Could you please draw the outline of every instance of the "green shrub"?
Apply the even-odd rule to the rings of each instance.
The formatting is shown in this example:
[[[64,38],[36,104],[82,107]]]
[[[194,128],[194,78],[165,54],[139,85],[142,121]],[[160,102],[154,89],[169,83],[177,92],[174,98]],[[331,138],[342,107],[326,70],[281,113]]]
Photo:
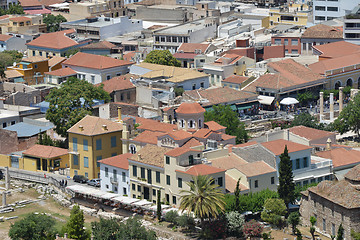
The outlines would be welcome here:
[[[179,217],[178,213],[175,211],[170,211],[166,213],[164,217],[166,219],[164,220],[173,224],[176,224],[177,222],[177,220]]]
[[[195,222],[193,217],[187,214],[186,214],[179,216],[176,220],[177,225],[181,227],[192,228],[195,226]]]
[[[228,231],[231,236],[235,236],[239,237],[243,235],[243,226],[245,222],[245,219],[239,212],[233,211],[231,212],[226,213],[227,227]]]

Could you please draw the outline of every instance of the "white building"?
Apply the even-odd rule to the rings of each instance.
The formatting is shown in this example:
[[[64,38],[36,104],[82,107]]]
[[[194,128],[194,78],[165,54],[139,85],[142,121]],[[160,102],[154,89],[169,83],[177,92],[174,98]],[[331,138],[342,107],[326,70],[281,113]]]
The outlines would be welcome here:
[[[129,68],[133,63],[128,61],[115,59],[110,57],[109,57],[79,52],[62,63],[63,67],[68,67],[72,69],[76,72],[79,79],[83,79],[93,84],[97,84],[110,79],[116,76],[125,75],[123,74],[129,73]]]
[[[313,22],[316,24],[326,21],[327,21],[344,16],[360,3],[358,1],[350,0],[313,0]]]
[[[354,8],[348,16],[347,14],[344,18],[344,23],[343,30],[344,40],[351,43],[360,45],[360,4]]]
[[[129,172],[129,165],[128,160],[132,155],[131,153],[123,154],[104,159],[100,161],[100,177],[101,181],[100,184],[101,190],[107,192],[111,191],[115,193],[125,195],[129,195],[130,188],[129,181],[130,183]]]

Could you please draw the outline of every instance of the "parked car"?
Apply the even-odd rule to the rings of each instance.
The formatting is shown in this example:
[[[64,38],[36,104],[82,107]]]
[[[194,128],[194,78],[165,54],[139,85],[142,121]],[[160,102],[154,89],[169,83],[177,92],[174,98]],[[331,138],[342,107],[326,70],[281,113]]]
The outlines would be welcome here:
[[[87,184],[91,186],[100,187],[100,180],[98,177],[97,179],[93,179],[88,181]]]
[[[86,183],[88,182],[88,178],[82,175],[74,175],[73,179],[75,183],[76,182],[82,183]]]

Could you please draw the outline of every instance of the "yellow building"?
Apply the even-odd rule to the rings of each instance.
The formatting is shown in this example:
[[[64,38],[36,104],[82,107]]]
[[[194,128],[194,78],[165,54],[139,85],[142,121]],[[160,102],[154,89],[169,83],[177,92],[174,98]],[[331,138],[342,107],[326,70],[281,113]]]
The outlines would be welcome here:
[[[123,127],[122,122],[115,122],[97,117],[91,116],[86,116],[68,130],[70,161],[70,176],[77,175],[77,174],[86,176],[90,179],[100,177],[100,164],[97,162],[103,159],[122,154],[122,140],[121,142]]]
[[[48,61],[49,59],[45,57],[36,56],[34,57],[30,57],[22,59],[20,63],[18,63],[14,66],[10,67],[7,67],[7,71],[15,70],[16,72],[21,74],[23,79],[26,84],[31,85],[41,83],[45,82],[44,81],[44,72],[48,72],[49,70],[49,63]]]
[[[4,16],[0,21],[0,29],[1,33],[5,34],[6,33],[11,33],[24,34],[28,35],[31,33],[35,34],[36,33],[46,33],[47,31],[46,24],[43,23],[43,17],[40,13],[39,15],[35,15],[19,16]]]
[[[305,4],[302,5],[298,4],[294,4],[289,8],[284,9],[282,8],[274,8],[270,9],[269,13],[270,17],[270,28],[279,24],[291,24],[301,26],[306,26],[310,15],[310,11],[308,10],[308,6]]]

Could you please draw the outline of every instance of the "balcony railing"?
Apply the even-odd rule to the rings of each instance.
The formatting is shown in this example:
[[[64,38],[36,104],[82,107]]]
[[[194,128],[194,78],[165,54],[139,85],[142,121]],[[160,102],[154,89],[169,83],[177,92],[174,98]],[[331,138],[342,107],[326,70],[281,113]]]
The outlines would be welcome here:
[[[113,184],[118,184],[118,179],[113,177],[110,177],[110,182]]]

